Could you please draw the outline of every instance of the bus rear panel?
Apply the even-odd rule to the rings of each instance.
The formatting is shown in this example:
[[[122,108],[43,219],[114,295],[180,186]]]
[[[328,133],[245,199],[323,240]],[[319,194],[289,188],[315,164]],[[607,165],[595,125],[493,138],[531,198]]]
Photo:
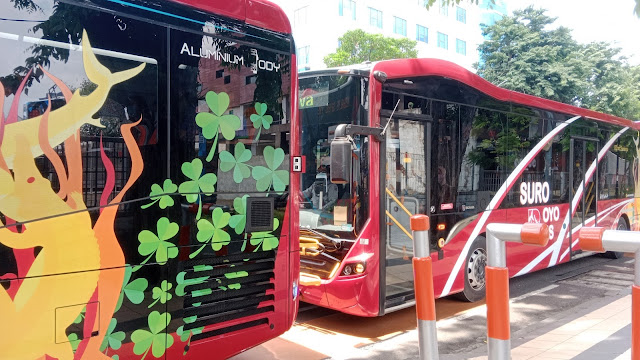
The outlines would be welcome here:
[[[0,359],[127,359],[154,358],[178,359],[227,358],[281,334],[291,326],[297,310],[299,256],[297,216],[290,216],[289,186],[293,175],[289,170],[290,130],[296,106],[293,45],[289,24],[279,8],[263,0],[253,4],[271,17],[263,20],[240,1],[232,7],[216,2],[83,1],[8,2],[0,6],[0,44],[4,61],[0,62],[0,248]]]

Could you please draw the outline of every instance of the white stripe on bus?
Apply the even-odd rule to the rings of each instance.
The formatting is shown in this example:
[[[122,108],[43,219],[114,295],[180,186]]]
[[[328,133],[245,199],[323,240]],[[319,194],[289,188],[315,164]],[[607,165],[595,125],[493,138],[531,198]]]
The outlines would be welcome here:
[[[565,239],[569,234],[565,235],[568,222],[565,218],[564,228],[558,236],[558,240],[554,244],[546,249],[540,254],[531,262],[517,273],[513,276],[518,276],[523,275],[531,271],[535,267],[551,253],[555,248],[556,244],[562,245],[562,241],[559,239]],[[611,208],[604,211],[610,210],[610,212],[615,210],[617,207],[621,207],[632,200],[628,200],[619,204],[617,204]],[[547,267],[555,265],[550,263]],[[579,231],[580,224],[576,227]],[[564,256],[560,260],[561,262],[564,257]],[[567,214],[568,217],[568,211]]]
[[[570,227],[571,219],[573,216],[581,199],[585,184],[583,178],[575,194],[570,208],[567,212],[561,229],[555,242],[526,266],[518,272],[515,276],[523,275],[529,272],[548,256],[551,251],[553,253],[550,261],[548,267],[553,266],[557,264],[559,254],[565,239],[568,235],[567,231]],[[601,150],[598,155],[598,162],[604,157],[609,149],[613,144],[629,127],[625,127],[613,136]],[[586,173],[587,185],[596,168],[597,163],[594,159]],[[570,188],[573,184],[569,184]]]
[[[483,213],[471,234],[459,256],[440,296],[441,297],[448,295],[459,272],[468,252],[472,242],[476,238],[483,227],[491,212],[495,208],[500,204],[512,186],[512,184],[521,174],[529,164],[550,141],[567,126],[581,117],[580,115],[567,120],[559,125],[545,136],[526,156],[518,165],[502,185],[488,206]]]
[[[612,207],[605,210],[600,216],[604,217],[615,211],[620,208],[625,206],[634,200],[629,199]],[[568,254],[570,249],[572,249],[579,243],[579,238],[576,237],[571,246],[571,247],[566,249],[561,256],[560,261],[562,261]],[[575,226],[571,233],[574,234],[582,228],[582,224]],[[593,216],[584,222],[585,224],[589,224],[595,220],[595,216]]]

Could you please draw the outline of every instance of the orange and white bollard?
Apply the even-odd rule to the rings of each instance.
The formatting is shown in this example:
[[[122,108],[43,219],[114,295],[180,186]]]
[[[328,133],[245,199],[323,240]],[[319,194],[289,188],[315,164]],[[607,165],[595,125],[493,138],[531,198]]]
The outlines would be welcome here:
[[[488,337],[488,360],[506,360],[510,359],[511,344],[510,339],[509,294],[509,276],[506,264],[506,241],[517,242],[532,245],[545,246],[550,238],[547,224],[527,223],[522,225],[516,224],[506,224],[492,223],[487,226],[487,250],[486,283],[487,327]]]
[[[634,275],[634,283],[632,287],[632,313],[631,360],[640,360],[640,232],[632,231],[608,230],[601,227],[592,227],[588,228],[582,228],[579,233],[579,239],[580,247],[584,250],[598,252],[612,251],[619,252],[631,252],[635,254]]]
[[[429,233],[429,217],[425,215],[415,215],[410,217],[410,226],[413,233],[414,255],[412,262],[413,267],[416,302],[416,309],[418,321],[419,343],[419,352],[421,360],[434,360],[439,359],[436,329],[435,300],[433,283],[432,266],[430,255]]]

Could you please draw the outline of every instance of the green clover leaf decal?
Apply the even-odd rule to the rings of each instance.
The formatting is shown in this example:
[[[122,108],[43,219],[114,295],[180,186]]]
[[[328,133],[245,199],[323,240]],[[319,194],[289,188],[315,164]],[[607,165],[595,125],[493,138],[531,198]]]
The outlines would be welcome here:
[[[252,233],[251,237],[250,242],[253,246],[256,246],[255,252],[262,248],[263,251],[268,251],[277,248],[279,244],[279,239],[269,231],[267,232],[258,232]],[[273,231],[276,231],[279,226],[279,220],[276,218],[274,218],[274,222]]]
[[[197,240],[201,243],[205,243],[200,248],[190,255],[191,259],[201,252],[206,245],[210,243],[213,250],[216,251],[220,250],[223,246],[229,244],[230,240],[230,235],[222,229],[228,225],[231,215],[220,208],[215,208],[212,212],[212,223],[205,219],[199,220],[197,224],[198,229]]]
[[[242,122],[238,116],[230,114],[224,115],[229,105],[230,100],[228,94],[223,92],[217,93],[210,91],[205,96],[206,102],[210,109],[214,113],[205,112],[201,112],[196,115],[196,124],[202,128],[202,135],[207,139],[214,141],[210,151],[206,159],[208,162],[212,160],[218,141],[219,133],[222,133],[223,137],[228,140],[232,140],[235,136],[235,132],[242,126]]]
[[[132,271],[136,271],[144,264],[155,254],[155,259],[159,264],[164,265],[170,259],[175,258],[178,254],[178,248],[172,243],[168,241],[178,233],[179,227],[176,223],[170,222],[168,218],[162,217],[157,222],[157,235],[148,230],[144,230],[139,233],[138,238],[140,244],[137,251],[143,256],[150,255],[139,265]]]
[[[149,314],[148,319],[149,331],[141,329],[134,331],[131,335],[131,339],[134,344],[133,352],[137,355],[143,355],[142,359],[144,359],[150,350],[151,350],[154,357],[158,358],[164,355],[165,351],[173,345],[174,340],[172,336],[168,336],[164,332],[164,330],[171,321],[171,315],[168,313],[164,313],[160,314],[158,311],[154,311]]]
[[[86,306],[85,306],[80,313],[73,322],[75,324],[79,324],[84,320],[86,311]]]
[[[236,215],[232,215],[229,220],[229,226],[235,229],[236,234],[240,234],[244,231],[246,224],[246,204],[248,196],[249,195],[245,195],[241,198],[235,198],[233,202],[234,209],[237,213]]]
[[[123,289],[124,295],[128,298],[131,303],[136,304],[140,304],[144,299],[144,293],[148,286],[148,281],[144,278],[138,278],[127,284]]]
[[[120,296],[117,303],[114,313],[119,311],[123,303],[124,297],[127,297],[131,303],[136,304],[141,304],[144,300],[144,293],[148,286],[148,281],[144,278],[139,278],[129,282],[133,272],[135,270],[128,266],[125,269],[125,273],[122,285]],[[142,266],[138,266],[139,269]]]
[[[258,142],[261,132],[262,128],[269,129],[273,121],[273,117],[270,115],[265,115],[268,107],[266,103],[255,102],[257,103],[254,106],[257,113],[250,116],[250,120],[251,120],[255,129],[258,129],[258,132],[254,141],[254,142]]]
[[[149,308],[153,307],[159,300],[163,304],[172,299],[172,294],[168,291],[173,287],[172,283],[163,280],[160,287],[154,287],[152,291],[152,298],[156,300],[147,307]]]
[[[75,352],[77,349],[81,341],[76,333],[72,333],[68,335],[68,339],[72,348],[73,351]]]
[[[262,191],[268,191],[273,186],[274,191],[279,194],[283,193],[289,183],[289,170],[277,170],[283,162],[285,157],[284,149],[279,148],[275,149],[271,146],[266,146],[263,152],[264,157],[267,167],[259,166],[254,167],[252,173],[253,178],[257,181],[256,186],[257,190]]]
[[[194,335],[202,333],[204,329],[204,326],[184,331],[184,324],[177,329],[176,333],[180,338],[181,342],[187,342],[183,355],[186,355],[187,351],[188,351],[192,335]],[[183,319],[185,323],[194,323],[197,318],[193,317]]]
[[[176,279],[177,285],[174,293],[178,296],[185,296],[186,294],[185,288],[188,286],[201,284],[206,282],[211,277],[207,276],[185,279],[186,272],[184,271],[177,274]],[[214,269],[211,266],[210,269]],[[196,272],[199,270],[195,270]]]
[[[244,277],[248,277],[248,272],[244,271],[241,271],[237,272],[233,272],[224,274],[225,278],[230,279],[235,279]],[[241,288],[241,283],[230,283],[232,284],[228,284],[228,288],[230,289],[237,290]]]
[[[178,186],[173,183],[170,179],[166,179],[161,187],[157,184],[153,184],[151,187],[150,199],[154,202],[141,206],[142,210],[148,208],[158,202],[161,209],[165,209],[174,205],[174,201],[171,196],[165,194],[173,194],[178,190]]]
[[[187,200],[190,203],[198,202],[199,208],[195,219],[200,219],[202,207],[201,200],[201,192],[206,195],[210,195],[215,192],[215,185],[217,182],[217,176],[212,173],[202,175],[203,166],[202,162],[198,157],[192,161],[183,163],[181,169],[184,175],[191,180],[183,182],[179,187],[178,190]]]
[[[112,318],[109,325],[107,332],[102,344],[101,343],[100,351],[104,352],[107,348],[107,346],[114,350],[118,350],[122,345],[123,340],[124,341],[125,337],[125,333],[122,331],[114,332],[117,325],[117,318]]]
[[[252,155],[250,150],[245,148],[244,143],[236,143],[234,150],[234,155],[226,151],[220,152],[220,169],[225,172],[229,172],[232,168],[234,169],[233,176],[234,181],[239,184],[246,178],[251,177],[250,165],[243,164],[251,159]]]

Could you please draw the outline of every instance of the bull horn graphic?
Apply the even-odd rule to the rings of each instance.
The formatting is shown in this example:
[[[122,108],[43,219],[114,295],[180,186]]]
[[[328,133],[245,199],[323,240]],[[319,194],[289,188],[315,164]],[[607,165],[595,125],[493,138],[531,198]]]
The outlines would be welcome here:
[[[99,120],[92,118],[103,105],[111,88],[115,85],[125,81],[139,74],[145,68],[145,62],[131,69],[113,73],[98,61],[94,54],[85,30],[82,39],[83,49],[82,54],[85,71],[89,80],[97,85],[96,89],[87,96],[81,96],[78,89],[73,95],[66,105],[49,113],[49,123],[48,136],[51,147],[57,146],[73,135],[84,123],[99,127],[104,127]],[[34,157],[44,154],[38,140],[38,129],[42,116],[38,116],[30,119],[12,123],[6,125],[4,137],[1,147],[7,166],[13,168],[16,145],[16,139],[21,138],[26,140]]]

